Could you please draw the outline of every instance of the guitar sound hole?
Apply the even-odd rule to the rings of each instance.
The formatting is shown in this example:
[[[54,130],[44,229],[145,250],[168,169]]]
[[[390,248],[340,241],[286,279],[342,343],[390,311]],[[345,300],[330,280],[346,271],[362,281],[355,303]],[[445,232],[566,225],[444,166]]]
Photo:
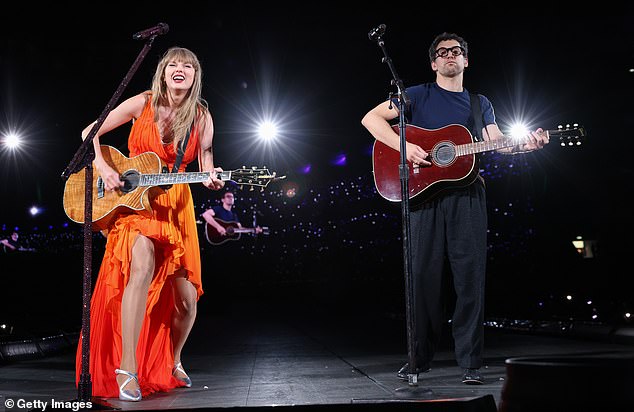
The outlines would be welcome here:
[[[124,172],[120,179],[124,182],[124,186],[120,188],[121,192],[125,193],[129,193],[136,189],[139,185],[140,177],[140,172],[133,170]]]
[[[433,158],[435,163],[440,166],[445,166],[450,164],[454,162],[456,156],[455,153],[455,148],[452,144],[448,143],[441,143],[435,147],[433,151]]]

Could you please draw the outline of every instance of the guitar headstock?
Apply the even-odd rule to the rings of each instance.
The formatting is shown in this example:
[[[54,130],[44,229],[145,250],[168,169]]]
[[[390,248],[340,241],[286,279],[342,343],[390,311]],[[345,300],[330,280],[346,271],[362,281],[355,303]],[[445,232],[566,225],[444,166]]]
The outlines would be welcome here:
[[[232,181],[241,187],[245,186],[250,186],[250,190],[254,190],[255,187],[260,187],[262,192],[272,181],[284,179],[287,176],[277,176],[276,172],[270,172],[268,168],[253,166],[249,168],[243,166],[242,168],[229,171],[223,171],[221,175],[222,180],[228,180]]]
[[[576,124],[559,125],[557,129],[548,131],[550,137],[557,137],[559,140],[560,146],[577,146],[581,145],[586,136],[586,132],[584,127]]]

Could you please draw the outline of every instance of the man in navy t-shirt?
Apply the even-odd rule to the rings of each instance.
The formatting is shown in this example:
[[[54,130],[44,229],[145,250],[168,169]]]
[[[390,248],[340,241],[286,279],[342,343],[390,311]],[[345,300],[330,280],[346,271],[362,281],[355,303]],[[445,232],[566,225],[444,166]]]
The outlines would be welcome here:
[[[219,219],[225,222],[233,222],[240,228],[242,227],[237,214],[233,209],[234,205],[234,193],[230,191],[226,191],[221,198],[221,203],[205,211],[202,215],[206,222],[210,224],[218,233],[218,235],[223,236],[227,235],[225,226],[224,226],[215,219]],[[259,226],[254,229],[256,234],[262,233],[262,229]]]
[[[443,285],[450,282],[443,281],[445,259],[449,263],[456,295],[456,303],[451,321],[457,363],[462,369],[462,382],[469,384],[482,384],[484,380],[480,372],[483,361],[484,313],[484,299],[487,243],[487,214],[484,181],[480,175],[463,185],[451,186],[437,195],[412,208],[410,215],[412,268],[415,318],[415,365],[406,364],[396,373],[400,379],[407,380],[409,376],[430,370],[431,363],[445,323],[443,319]],[[462,125],[486,141],[505,138],[496,123],[492,104],[485,96],[478,95],[482,117],[482,130],[477,130],[468,92],[463,85],[463,74],[468,65],[468,45],[464,39],[453,33],[442,33],[434,39],[429,49],[431,68],[436,74],[436,81],[407,88],[406,93],[411,101],[404,114],[409,124],[425,129],[433,130],[452,125]],[[400,138],[389,122],[399,116],[399,105],[389,100],[379,104],[364,116],[362,123],[374,138],[396,151],[400,151]],[[439,168],[439,161],[419,145],[412,143],[407,136],[406,155],[410,167],[419,168],[419,173],[425,173],[425,168]],[[539,129],[528,135],[525,143],[499,149],[500,153],[510,154],[541,149],[548,141],[548,134]]]
[[[215,228],[219,235],[224,236],[226,235],[226,231],[225,227],[216,221],[217,218],[225,222],[236,222],[240,228],[241,227],[237,213],[233,211],[234,201],[234,194],[230,191],[226,191],[221,198],[221,203],[205,211],[202,215],[206,222]]]

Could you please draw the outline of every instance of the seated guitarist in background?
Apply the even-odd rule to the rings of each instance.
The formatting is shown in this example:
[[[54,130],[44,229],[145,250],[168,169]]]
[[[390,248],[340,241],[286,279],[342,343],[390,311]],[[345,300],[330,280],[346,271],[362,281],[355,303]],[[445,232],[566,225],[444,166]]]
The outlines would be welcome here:
[[[154,392],[180,387],[191,387],[192,383],[181,364],[181,352],[195,321],[197,302],[202,294],[200,249],[191,191],[188,184],[175,184],[151,199],[152,216],[132,212],[119,214],[109,225],[106,246],[91,301],[90,364],[93,397],[118,397],[125,401],[137,401]],[[217,174],[222,169],[214,167],[212,144],[214,133],[213,121],[206,102],[201,96],[202,74],[199,60],[193,52],[184,48],[174,47],[167,50],[157,65],[150,89],[125,100],[111,111],[94,137],[95,157],[95,171],[103,180],[106,191],[121,191],[123,184],[120,174],[103,156],[99,139],[106,133],[120,126],[132,123],[128,139],[130,157],[153,151],[171,171],[182,153],[177,172],[184,172],[188,164],[197,160],[201,171],[210,173],[203,185],[216,191],[225,185]],[[82,356],[80,339],[76,361],[76,382],[80,382]],[[82,137],[86,138],[94,126],[94,122],[83,130]]]
[[[18,241],[19,236],[18,232],[14,231],[9,238],[3,239],[0,240],[0,245],[1,243],[4,247],[4,251],[16,251],[21,250],[21,247]]]
[[[408,380],[408,375],[428,371],[442,331],[443,319],[442,285],[449,283],[442,280],[445,261],[447,259],[451,270],[456,296],[456,302],[451,323],[455,347],[456,360],[462,371],[462,382],[466,384],[483,384],[480,371],[483,361],[485,271],[487,244],[487,213],[484,180],[479,176],[465,187],[453,187],[411,209],[410,217],[412,270],[415,299],[416,368],[406,363],[396,374],[401,380]],[[411,103],[405,114],[409,124],[427,129],[437,129],[453,124],[462,125],[486,140],[504,138],[496,123],[492,103],[484,96],[478,95],[482,116],[482,130],[476,130],[468,91],[463,85],[463,74],[468,65],[468,46],[466,41],[458,35],[444,32],[436,37],[429,48],[430,67],[436,74],[435,82],[421,84],[405,89]],[[399,116],[398,103],[396,99],[380,103],[364,116],[361,123],[374,138],[397,151],[400,151],[400,137],[388,123]],[[538,128],[528,136],[525,143],[498,151],[510,154],[540,149],[549,141],[547,133]],[[418,145],[406,142],[406,158],[412,164],[421,167],[419,173],[424,173],[427,167],[434,168],[428,152]]]
[[[221,203],[205,211],[202,215],[206,222],[212,226],[217,231],[220,236],[227,236],[226,228],[215,219],[219,219],[225,222],[235,222],[240,229],[242,226],[239,220],[237,213],[233,210],[235,197],[233,192],[229,191],[226,191],[221,198]],[[262,233],[262,228],[256,225],[255,230],[256,234]]]

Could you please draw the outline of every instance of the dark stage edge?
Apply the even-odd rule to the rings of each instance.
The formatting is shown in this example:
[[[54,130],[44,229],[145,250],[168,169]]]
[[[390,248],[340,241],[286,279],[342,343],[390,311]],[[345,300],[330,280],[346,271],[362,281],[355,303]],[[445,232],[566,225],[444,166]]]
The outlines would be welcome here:
[[[449,339],[444,339],[429,373],[421,374],[418,386],[410,386],[396,378],[396,372],[407,358],[406,333],[402,321],[372,314],[329,313],[312,310],[309,316],[298,316],[302,308],[284,309],[270,309],[263,305],[239,303],[234,307],[208,311],[199,315],[184,353],[183,364],[193,381],[193,388],[153,394],[136,403],[124,402],[114,399],[93,399],[97,405],[108,409],[131,410],[187,410],[244,409],[315,411],[321,410],[380,411],[420,410],[471,411],[495,411],[499,407],[507,375],[507,359],[518,357],[558,358],[573,356],[577,359],[618,358],[634,359],[634,349],[631,344],[534,335],[487,329],[485,341],[485,365],[482,370],[486,383],[480,386],[465,385],[460,380],[462,372],[455,363]],[[3,408],[7,399],[74,401],[79,396],[74,383],[74,349],[37,359],[8,362],[0,366],[0,392]]]

